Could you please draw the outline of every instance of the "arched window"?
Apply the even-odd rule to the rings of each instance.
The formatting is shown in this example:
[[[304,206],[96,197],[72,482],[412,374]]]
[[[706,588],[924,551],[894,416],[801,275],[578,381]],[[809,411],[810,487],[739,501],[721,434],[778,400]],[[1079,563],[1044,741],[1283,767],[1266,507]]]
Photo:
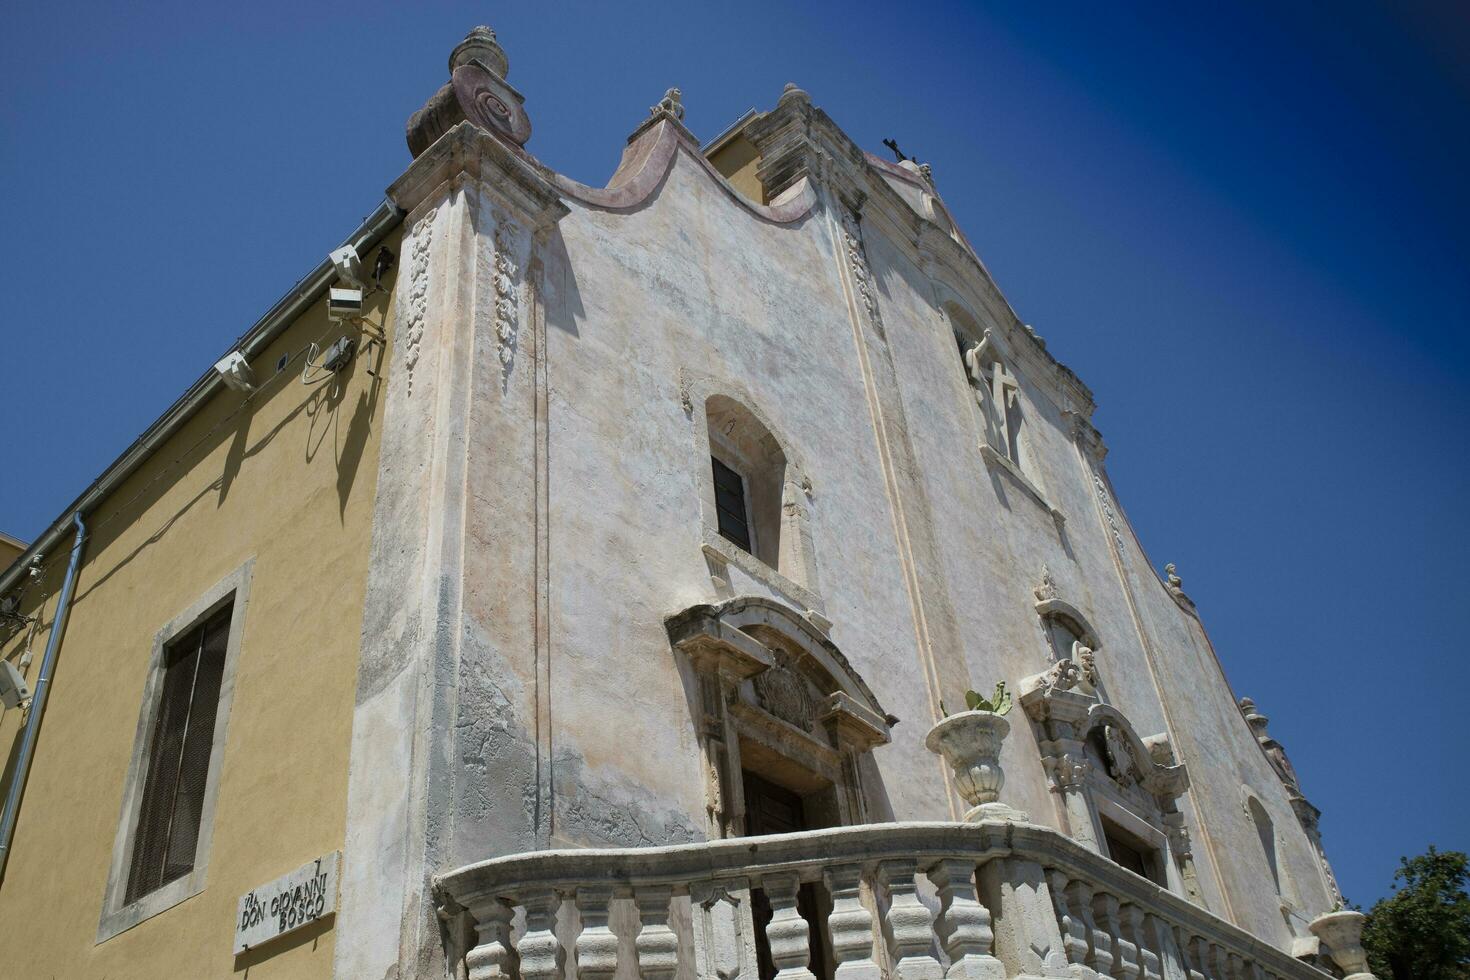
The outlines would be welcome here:
[[[699,487],[700,543],[717,594],[725,597],[766,589],[820,618],[824,606],[820,596],[813,539],[814,489],[796,446],[738,383],[681,370],[680,401],[692,424],[694,455],[689,462]]]
[[[774,568],[780,568],[782,498],[786,475],[787,461],[779,442],[748,408],[726,395],[712,395],[705,401],[718,531],[722,537]]]
[[[1247,810],[1255,826],[1272,879],[1278,895],[1283,894],[1274,827],[1262,804],[1254,795],[1248,795],[1247,800]]]

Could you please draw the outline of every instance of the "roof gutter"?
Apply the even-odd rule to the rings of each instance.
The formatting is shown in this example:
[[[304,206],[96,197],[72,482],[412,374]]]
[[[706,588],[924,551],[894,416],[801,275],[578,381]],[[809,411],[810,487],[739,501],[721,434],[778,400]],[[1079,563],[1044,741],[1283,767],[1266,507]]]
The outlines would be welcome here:
[[[60,544],[72,530],[72,514],[91,513],[224,385],[221,376],[211,368],[121,455],[0,576],[0,595],[12,590],[34,557],[45,555]],[[337,272],[329,259],[325,259],[296,285],[228,349],[241,352],[247,359],[255,357],[278,336],[337,279]],[[362,255],[380,241],[403,219],[404,211],[386,198],[346,240]]]

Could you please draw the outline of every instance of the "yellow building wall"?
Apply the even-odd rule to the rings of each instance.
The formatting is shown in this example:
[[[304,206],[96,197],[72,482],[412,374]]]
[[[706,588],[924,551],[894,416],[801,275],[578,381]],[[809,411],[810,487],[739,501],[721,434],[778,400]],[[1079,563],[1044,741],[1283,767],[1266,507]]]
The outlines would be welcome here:
[[[18,978],[195,979],[246,974],[253,980],[330,977],[334,934],[331,918],[235,958],[232,951],[237,900],[246,892],[343,845],[353,708],[387,363],[381,344],[354,359],[338,380],[304,387],[299,356],[277,377],[277,358],[345,332],[329,322],[320,300],[251,364],[261,390],[243,411],[244,394],[223,389],[88,519],[90,533],[0,896],[0,976]],[[155,633],[251,557],[255,559],[236,670],[205,888],[200,894],[99,944],[96,937]],[[51,624],[71,540],[52,553],[44,582],[28,591],[28,602],[47,592],[42,621]],[[16,635],[0,652],[15,664],[27,643],[36,657],[27,677],[33,686],[48,635],[44,628]],[[0,717],[0,750],[8,753],[4,779],[8,786],[20,738],[20,710]],[[390,327],[392,275],[369,303],[368,321]],[[384,243],[399,252],[397,230]]]
[[[4,570],[25,552],[27,546],[23,542],[4,533],[0,533],[0,571]]]
[[[744,196],[756,203],[765,203],[763,188],[756,174],[756,169],[760,159],[756,146],[742,134],[737,134],[711,153],[708,158],[712,165]]]

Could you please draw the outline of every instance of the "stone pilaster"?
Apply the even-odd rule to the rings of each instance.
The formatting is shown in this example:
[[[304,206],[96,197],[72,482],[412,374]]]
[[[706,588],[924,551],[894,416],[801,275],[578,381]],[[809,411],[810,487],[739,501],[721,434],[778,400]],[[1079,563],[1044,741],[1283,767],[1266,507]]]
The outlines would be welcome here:
[[[478,857],[536,846],[543,814],[545,754],[535,670],[546,651],[536,634],[538,507],[537,461],[539,324],[536,283],[545,234],[566,210],[547,183],[519,156],[485,132],[465,122],[432,144],[390,189],[390,197],[407,211],[402,249],[407,273],[399,291],[380,458],[352,740],[344,869],[335,958],[336,977],[439,975],[443,970],[440,938],[429,888],[430,877],[472,851]],[[527,558],[503,563],[500,574],[520,577],[493,583],[494,603],[483,602],[485,552]],[[496,793],[502,839],[490,841],[483,814]],[[497,522],[482,504],[487,497],[515,515]],[[498,466],[502,457],[531,461],[519,468]]]

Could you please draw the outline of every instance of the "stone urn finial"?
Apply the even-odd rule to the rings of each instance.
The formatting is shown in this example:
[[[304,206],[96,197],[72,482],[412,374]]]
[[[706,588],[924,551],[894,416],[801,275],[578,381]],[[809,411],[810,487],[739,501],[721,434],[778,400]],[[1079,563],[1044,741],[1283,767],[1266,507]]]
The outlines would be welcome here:
[[[1346,976],[1346,980],[1378,980],[1369,970],[1366,953],[1361,943],[1361,934],[1367,918],[1362,912],[1346,909],[1340,909],[1317,917],[1309,923],[1310,931],[1327,947],[1329,955]]]
[[[975,706],[969,710],[946,716],[928,732],[925,745],[929,750],[941,755],[950,766],[962,797],[970,807],[963,819],[968,822],[987,820],[1026,821],[1028,815],[998,801],[1004,782],[1004,775],[999,759],[1002,743],[1011,728],[1004,715],[1011,705],[1002,683],[998,686],[993,704],[969,691],[966,702]]]
[[[783,105],[790,102],[811,103],[811,96],[794,82],[789,82],[784,85],[783,91],[778,100],[778,105]]]
[[[452,51],[449,60],[449,69],[452,74],[455,69],[472,61],[478,61],[503,80],[508,76],[508,58],[502,47],[498,44],[494,30],[488,26],[481,25],[473,28],[459,44]]]

